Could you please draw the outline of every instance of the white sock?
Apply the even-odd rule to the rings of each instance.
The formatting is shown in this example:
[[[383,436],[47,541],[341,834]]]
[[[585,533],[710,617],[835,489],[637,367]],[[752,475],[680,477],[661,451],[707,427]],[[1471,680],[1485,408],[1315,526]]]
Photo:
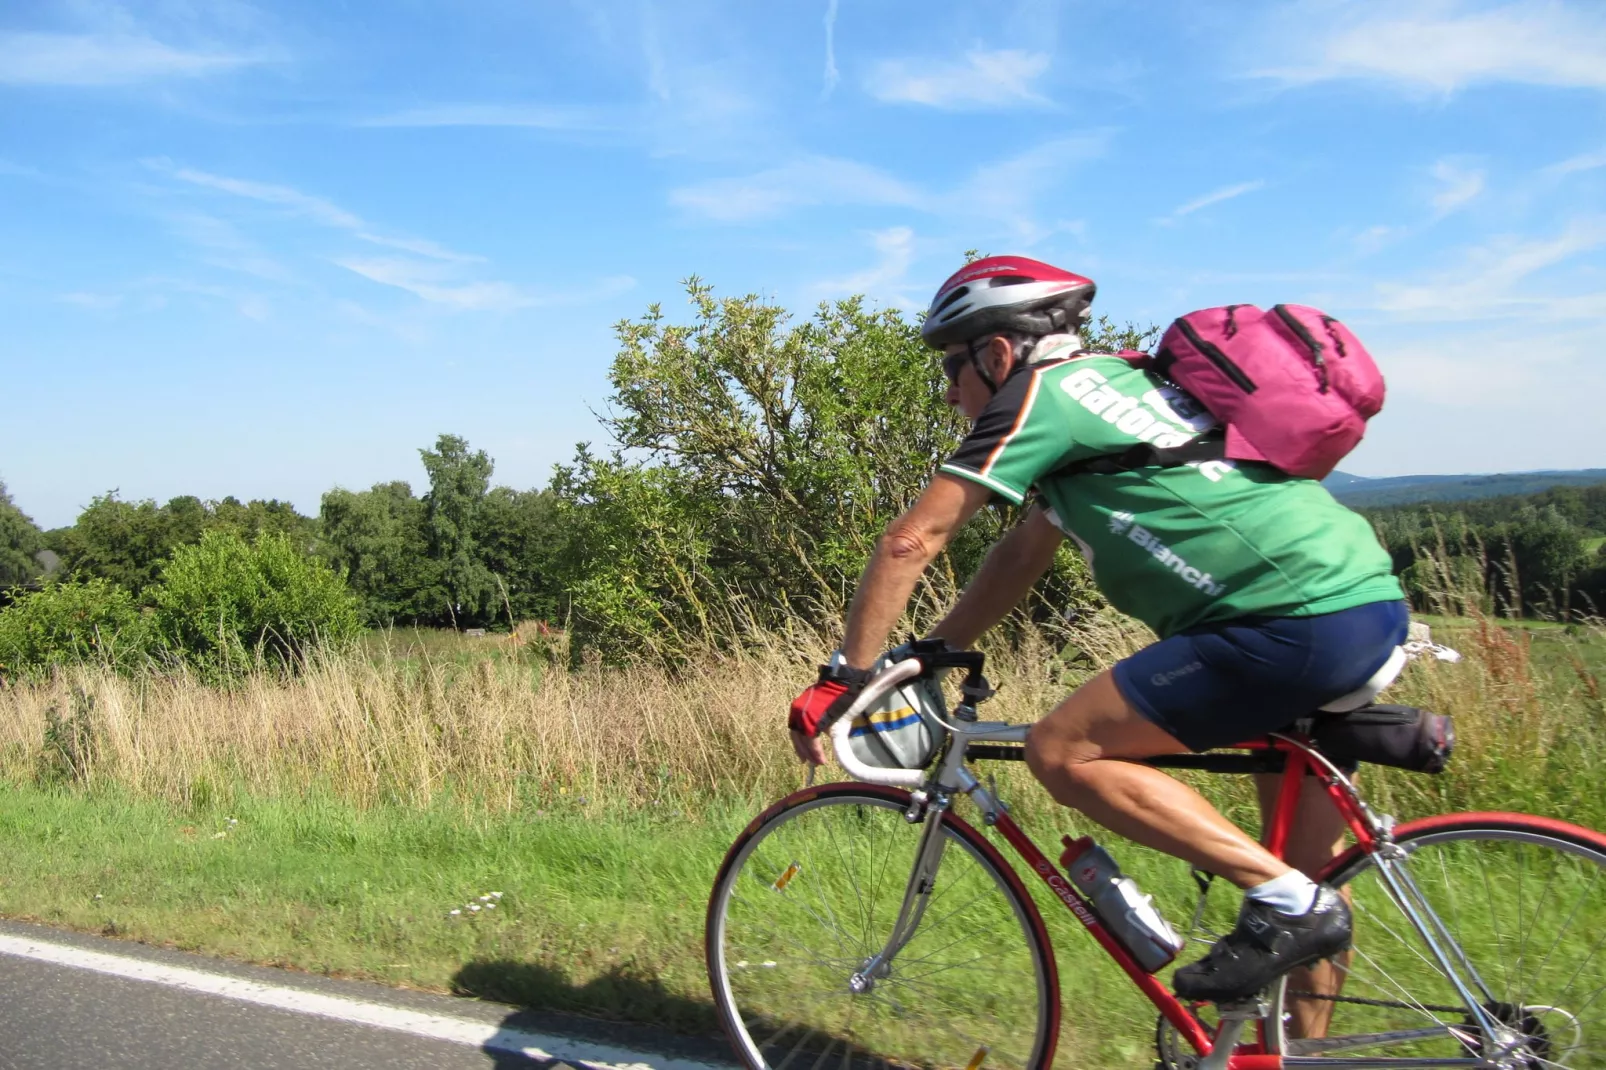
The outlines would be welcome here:
[[[1284,875],[1246,890],[1246,897],[1271,906],[1280,912],[1293,915],[1303,915],[1313,907],[1318,888],[1315,882],[1298,870],[1290,870]]]

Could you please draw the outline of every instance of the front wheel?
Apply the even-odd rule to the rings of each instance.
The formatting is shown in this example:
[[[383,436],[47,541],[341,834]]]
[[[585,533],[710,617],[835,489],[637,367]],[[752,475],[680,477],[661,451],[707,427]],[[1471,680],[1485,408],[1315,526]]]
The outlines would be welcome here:
[[[706,954],[713,995],[726,1031],[745,1063],[756,1070],[872,1070],[889,1066],[1036,1068],[1052,1063],[1059,1019],[1057,978],[1042,919],[1018,878],[984,836],[949,812],[929,812],[919,824],[905,819],[912,799],[904,790],[840,783],[796,793],[767,810],[732,844],[716,881],[707,911]],[[916,875],[924,843],[926,863]]]
[[[1354,851],[1335,860],[1324,880],[1346,891],[1356,922],[1353,950],[1334,960],[1290,975],[1278,986],[1267,1040],[1285,1056],[1423,1060],[1414,1065],[1433,1066],[1476,1059],[1515,1069],[1606,1067],[1606,836],[1558,821],[1518,814],[1464,814],[1407,823],[1397,830],[1395,861],[1383,866],[1377,856]],[[1411,912],[1433,940],[1425,938]]]

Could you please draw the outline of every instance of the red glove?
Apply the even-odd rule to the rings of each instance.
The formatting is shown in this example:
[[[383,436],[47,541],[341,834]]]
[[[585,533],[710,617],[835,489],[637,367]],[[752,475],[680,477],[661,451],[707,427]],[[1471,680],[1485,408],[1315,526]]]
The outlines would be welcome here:
[[[810,738],[816,737],[850,706],[859,689],[849,689],[847,684],[837,681],[820,681],[805,689],[791,704],[788,725],[791,730],[803,733]]]

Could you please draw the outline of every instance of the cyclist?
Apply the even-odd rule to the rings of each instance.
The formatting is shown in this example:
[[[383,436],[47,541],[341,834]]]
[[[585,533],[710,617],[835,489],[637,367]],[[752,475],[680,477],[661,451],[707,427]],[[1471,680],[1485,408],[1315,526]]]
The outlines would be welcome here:
[[[1180,444],[1214,428],[1216,422],[1193,399],[1154,373],[1113,355],[1084,352],[1079,337],[1096,285],[1085,277],[1023,257],[990,257],[967,265],[942,284],[932,302],[921,334],[942,355],[948,402],[972,421],[972,429],[914,504],[881,537],[851,602],[842,648],[793,704],[788,724],[800,759],[823,762],[819,732],[857,695],[924,570],[963,523],[995,497],[1026,508],[1023,519],[992,548],[962,596],[931,633],[964,648],[1004,617],[1046,571],[1066,535],[1079,545],[1110,604],[1148,624],[1160,639],[1082,685],[1029,731],[1026,764],[1054,798],[1142,845],[1174,855],[1245,889],[1237,926],[1199,961],[1175,971],[1174,986],[1182,998],[1219,1001],[1248,997],[1284,973],[1342,953],[1352,938],[1349,906],[1338,893],[1308,876],[1338,849],[1343,829],[1331,805],[1302,799],[1303,825],[1289,838],[1303,853],[1283,862],[1218,813],[1200,794],[1161,770],[1125,760],[1220,746],[1273,731],[1366,684],[1406,636],[1408,613],[1387,556],[1364,519],[1336,502],[1321,485],[1262,465],[1218,460],[1097,472],[1065,470],[1079,461]]]

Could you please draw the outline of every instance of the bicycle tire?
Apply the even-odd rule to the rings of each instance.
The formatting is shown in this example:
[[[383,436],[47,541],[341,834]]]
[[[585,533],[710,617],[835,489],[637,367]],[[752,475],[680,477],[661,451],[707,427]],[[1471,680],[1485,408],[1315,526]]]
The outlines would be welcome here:
[[[704,946],[712,993],[724,1029],[741,1061],[754,1070],[852,1069],[893,1066],[1045,1068],[1052,1064],[1060,1021],[1058,977],[1043,918],[1013,869],[975,828],[949,812],[942,814],[943,856],[920,925],[870,991],[852,992],[850,978],[883,945],[903,900],[923,826],[905,820],[912,796],[901,790],[853,782],[806,789],[783,799],[754,819],[728,850],[709,899]]]
[[[1465,957],[1475,999],[1499,1026],[1487,1031],[1436,962],[1428,945],[1386,893],[1375,856],[1353,847],[1326,867],[1320,879],[1349,891],[1355,920],[1355,949],[1331,967],[1341,982],[1336,991],[1309,976],[1284,979],[1275,986],[1265,1036],[1269,1051],[1313,1063],[1349,1058],[1450,1060],[1504,1053],[1510,1065],[1523,1068],[1606,1067],[1606,863],[1606,835],[1563,822],[1525,814],[1467,813],[1423,819],[1398,826],[1393,840],[1404,852],[1403,868]],[[1324,1013],[1332,1017],[1319,1038],[1300,1037],[1299,1016]]]

